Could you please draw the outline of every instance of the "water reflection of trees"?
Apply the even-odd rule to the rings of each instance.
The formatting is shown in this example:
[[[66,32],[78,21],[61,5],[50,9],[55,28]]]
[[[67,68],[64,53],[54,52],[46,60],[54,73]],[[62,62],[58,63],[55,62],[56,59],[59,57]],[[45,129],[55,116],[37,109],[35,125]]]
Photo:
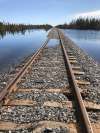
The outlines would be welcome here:
[[[48,30],[51,28],[52,28],[52,26],[47,24],[45,25],[33,25],[29,24],[31,25],[19,24],[14,24],[4,23],[0,22],[0,38],[2,38],[8,33],[10,33],[14,35],[15,33],[19,33],[19,32],[23,34],[25,34],[26,30],[37,29],[43,29],[47,31]]]

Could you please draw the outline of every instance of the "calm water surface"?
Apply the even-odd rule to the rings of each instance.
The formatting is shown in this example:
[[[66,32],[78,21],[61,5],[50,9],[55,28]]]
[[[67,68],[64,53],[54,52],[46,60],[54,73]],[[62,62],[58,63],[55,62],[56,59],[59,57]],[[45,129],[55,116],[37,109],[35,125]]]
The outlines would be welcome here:
[[[43,45],[44,42],[47,38],[47,32],[44,30],[32,30],[30,31],[26,31],[25,34],[19,33],[12,35],[14,34],[8,34],[2,38],[0,38],[0,71],[2,71],[6,69],[11,67],[13,65],[20,63],[21,59],[22,61],[24,57],[26,57],[31,54],[35,52],[39,47]],[[83,49],[91,56],[96,60],[100,62],[100,32],[98,31],[89,31],[71,30],[64,30],[65,34],[69,36],[72,40],[76,42],[76,44],[80,46]],[[51,40],[49,43],[50,46],[54,46],[54,44],[58,44],[58,41],[56,40]]]
[[[89,31],[83,30],[64,30],[65,34],[71,38],[75,43],[85,51],[93,58],[97,61],[100,62],[100,31],[95,31],[87,30]]]
[[[29,55],[33,53],[41,46],[42,46],[42,45],[46,39],[47,32],[44,30],[32,30],[30,31],[26,31],[25,34],[19,33],[12,35],[14,34],[8,34],[2,38],[0,40],[0,71],[2,71],[8,68],[12,65],[18,64],[23,58],[23,57],[27,57]]]

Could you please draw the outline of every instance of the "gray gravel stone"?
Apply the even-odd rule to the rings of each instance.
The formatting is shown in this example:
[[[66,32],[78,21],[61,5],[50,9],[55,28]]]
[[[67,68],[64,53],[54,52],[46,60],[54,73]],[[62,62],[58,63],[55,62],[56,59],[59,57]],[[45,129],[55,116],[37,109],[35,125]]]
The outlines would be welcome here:
[[[82,70],[83,71],[85,72],[84,76],[82,76],[79,78],[90,82],[90,85],[84,87],[85,89],[86,98],[85,96],[84,99],[95,103],[100,104],[100,64],[95,61],[86,53],[80,48],[72,41],[67,37],[68,38],[64,39],[64,44],[67,51],[68,51],[68,49],[72,51],[73,55],[75,55],[77,58],[78,63]],[[86,91],[87,88],[87,93]]]
[[[17,107],[13,107],[3,110],[5,109],[1,109],[0,112],[1,116],[0,114],[0,120],[9,121],[9,120],[17,123],[27,123],[31,122],[32,123],[37,121],[46,120],[51,120],[60,122],[64,122],[68,123],[71,122],[75,122],[76,118],[75,117],[75,110],[73,109],[64,109],[56,107],[49,107],[37,106],[33,107],[23,106],[15,106]]]

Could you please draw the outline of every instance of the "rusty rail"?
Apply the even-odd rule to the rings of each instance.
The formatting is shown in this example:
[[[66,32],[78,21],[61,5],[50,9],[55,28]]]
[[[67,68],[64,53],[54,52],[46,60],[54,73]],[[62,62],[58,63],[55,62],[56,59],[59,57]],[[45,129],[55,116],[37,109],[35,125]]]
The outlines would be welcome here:
[[[73,74],[71,65],[69,60],[68,55],[64,46],[63,39],[61,37],[59,30],[57,29],[59,39],[60,39],[61,46],[63,51],[65,62],[66,65],[68,70],[67,70],[69,74],[70,77],[71,87],[73,90],[73,91],[77,105],[76,105],[78,109],[79,112],[80,110],[80,114],[82,118],[81,119],[83,125],[81,126],[83,127],[82,130],[83,128],[82,132],[85,133],[93,133],[92,127],[90,121],[85,107],[80,93],[77,83],[76,83],[74,74]],[[10,84],[8,84],[8,85],[0,94],[0,101],[3,101],[3,98],[4,100],[7,95],[8,97],[9,91],[12,89],[10,88],[14,88],[18,81],[28,69],[31,65],[37,58],[41,53],[48,43],[49,41],[49,39],[47,39],[45,43],[43,45],[30,59],[25,65],[19,72]]]
[[[82,132],[87,133],[93,133],[93,131],[89,118],[85,107],[80,93],[77,83],[76,83],[74,74],[73,74],[71,65],[69,60],[68,55],[64,46],[63,41],[59,32],[59,30],[57,30],[58,32],[58,34],[62,48],[64,54],[65,62],[66,63],[70,78],[72,89],[73,87],[73,91],[77,105],[78,105],[78,109],[80,112],[82,119],[80,120],[84,120],[81,122],[83,123],[82,128],[83,126],[82,131]]]
[[[40,49],[37,50],[37,51],[30,59],[25,65],[19,72],[16,76],[12,81],[13,82],[10,82],[6,88],[0,93],[0,102],[3,100],[8,93],[10,89],[14,86],[19,78],[23,75],[24,71],[28,69],[28,68],[32,63],[33,62],[34,62],[37,57],[42,51],[46,46],[48,44],[49,40],[50,39],[47,39]]]

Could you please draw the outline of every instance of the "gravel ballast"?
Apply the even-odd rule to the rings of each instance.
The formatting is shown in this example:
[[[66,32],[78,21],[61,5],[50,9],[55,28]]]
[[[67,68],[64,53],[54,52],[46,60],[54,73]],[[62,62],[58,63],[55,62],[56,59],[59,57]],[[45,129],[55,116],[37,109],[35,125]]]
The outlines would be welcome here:
[[[72,122],[76,122],[75,114],[75,110],[73,109],[68,109],[70,108],[66,109],[57,107],[48,107],[44,106],[46,107],[40,106],[31,107],[27,106],[15,106],[17,107],[13,107],[6,109],[1,109],[0,112],[0,120],[7,121],[11,121],[17,123],[30,123],[30,122],[32,123],[37,121],[38,123],[38,121],[47,120],[62,122],[66,122],[67,123]]]
[[[100,104],[100,64],[93,59],[86,53],[80,48],[71,40],[67,37],[65,37],[64,40],[64,45],[67,51],[68,51],[69,48],[72,52],[74,56],[75,55],[77,58],[78,63],[82,70],[83,71],[85,72],[84,77],[83,76],[84,80],[91,82],[90,83],[90,85],[86,86],[85,85],[85,89],[84,87],[86,93],[87,93],[86,97],[84,99],[89,101],[92,102],[99,104]]]

